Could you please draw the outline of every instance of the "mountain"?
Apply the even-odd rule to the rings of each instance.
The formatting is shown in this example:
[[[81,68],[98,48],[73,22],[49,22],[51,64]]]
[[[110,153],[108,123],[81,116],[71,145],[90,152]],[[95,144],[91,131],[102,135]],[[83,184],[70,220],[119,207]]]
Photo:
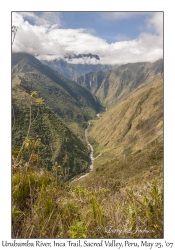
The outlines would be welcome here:
[[[90,63],[92,59],[98,60],[98,56],[95,55],[90,57],[83,57],[83,55],[78,55],[76,58],[64,59],[58,59],[50,61],[45,60],[41,60],[42,63],[48,66],[54,70],[55,70],[60,74],[70,79],[77,76],[80,76],[87,73],[92,72],[105,71],[113,68],[116,66],[110,65],[94,64]],[[74,62],[73,64],[73,59],[76,59],[76,65]],[[80,59],[81,59],[81,63],[77,61]],[[87,59],[88,61],[89,63],[87,63]]]
[[[57,162],[64,168],[62,169],[67,169],[69,173],[68,178],[70,178],[78,173],[80,173],[86,169],[87,169],[89,163],[88,150],[86,143],[75,135],[59,118],[47,105],[43,105],[40,108],[33,104],[32,107],[32,120],[34,121],[36,116],[36,120],[31,126],[29,140],[35,140],[37,138],[40,138],[42,145],[38,152],[40,160],[38,165],[41,167],[45,167],[49,169]],[[17,85],[17,81],[20,82],[20,80],[15,79],[15,83],[16,85],[12,87],[12,108],[13,106],[12,121],[13,128],[12,135],[12,147],[13,151],[20,149],[27,134],[30,118],[30,111],[29,107],[30,99],[30,95],[28,94],[20,88],[20,85]],[[27,160],[27,152],[24,152],[24,159]],[[30,139],[31,138],[35,138],[35,139]],[[39,114],[37,117],[37,113]]]
[[[33,56],[29,54],[23,53],[12,53],[12,79],[19,78],[20,82],[20,86],[25,92],[29,93],[34,90],[38,92],[39,96],[43,98],[48,106],[62,119],[75,130],[77,130],[77,126],[82,128],[86,125],[86,121],[93,118],[98,111],[102,110],[102,106],[96,97],[92,95],[90,91],[74,82],[69,80],[47,66],[43,64]]]
[[[42,63],[33,56],[25,53],[12,53],[12,95],[13,113],[12,117],[13,123],[12,146],[13,152],[18,152],[23,144],[24,138],[33,138],[29,144],[40,138],[43,146],[39,150],[40,167],[46,167],[50,169],[56,161],[68,172],[68,179],[87,169],[89,164],[89,150],[84,139],[84,129],[88,120],[96,116],[96,112],[102,111],[102,106],[94,95],[91,94],[88,90],[74,82],[65,78]],[[38,107],[33,96],[31,100],[30,92],[37,91],[39,100],[44,99],[44,105]],[[28,154],[30,153],[24,152],[24,160],[27,160]],[[29,136],[27,136],[29,126],[31,127]],[[30,120],[32,121],[30,126]]]
[[[163,163],[163,76],[159,75],[155,79],[145,82],[140,89],[138,88],[128,96],[128,98],[106,112],[100,114],[101,118],[90,121],[91,124],[89,128],[89,139],[94,148],[95,155],[94,156],[94,171],[85,178],[81,180],[82,185],[95,187],[98,182],[101,188],[109,188],[116,185],[120,187],[131,186],[144,185],[148,182],[158,181],[163,175],[162,167]]]
[[[74,77],[74,80],[79,84],[85,87],[98,97],[103,104],[108,105],[115,104],[126,98],[130,92],[137,88],[141,84],[150,79],[154,79],[158,75],[163,75],[163,60],[161,59],[153,63],[131,63],[119,66],[111,70],[103,72],[91,73],[93,72],[78,77]]]

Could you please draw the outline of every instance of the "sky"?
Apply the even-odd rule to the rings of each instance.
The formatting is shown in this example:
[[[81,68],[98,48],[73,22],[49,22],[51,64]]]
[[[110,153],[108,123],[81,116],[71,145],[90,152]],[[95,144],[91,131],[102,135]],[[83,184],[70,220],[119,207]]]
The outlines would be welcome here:
[[[12,25],[18,26],[18,28],[12,48],[13,52],[26,52],[35,55],[38,59],[47,60],[51,60],[64,57],[69,54],[85,54],[89,53],[97,55],[100,57],[100,61],[95,59],[91,60],[91,63],[112,64],[121,64],[145,61],[155,61],[163,57],[163,12],[12,12]],[[84,63],[79,59],[74,59],[72,63]]]

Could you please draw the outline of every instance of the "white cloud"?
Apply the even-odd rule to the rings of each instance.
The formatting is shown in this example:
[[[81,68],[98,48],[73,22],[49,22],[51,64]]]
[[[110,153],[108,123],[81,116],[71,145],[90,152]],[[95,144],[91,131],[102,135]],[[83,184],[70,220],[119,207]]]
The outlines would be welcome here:
[[[65,60],[69,63],[76,64],[86,64],[84,63],[89,64],[99,64],[99,60],[98,60],[95,58],[91,58],[85,57],[87,58],[78,58],[80,59],[76,58],[73,58],[69,60]]]
[[[40,26],[41,25],[45,27],[49,27],[50,26],[50,22],[48,22],[48,21],[41,18],[40,18],[32,12],[20,12],[17,14],[21,15],[24,19],[26,18],[31,22],[33,21],[35,24],[36,25]]]
[[[59,12],[40,12],[39,17],[43,20],[45,20],[49,22],[52,26],[52,28],[60,27],[62,22],[61,19],[61,13]]]
[[[85,32],[91,34],[95,34],[96,32],[94,28],[87,28],[86,27]]]
[[[60,57],[64,57],[67,53],[77,54],[84,53],[98,54],[101,60],[97,62],[104,64],[104,63],[113,64],[143,61],[154,61],[162,57],[163,57],[163,13],[158,13],[154,12],[146,21],[146,30],[139,35],[136,39],[132,40],[127,39],[119,34],[117,38],[124,38],[117,42],[109,44],[104,40],[96,36],[92,30],[89,34],[88,29],[64,29],[58,28],[54,22],[59,19],[59,15],[53,17],[51,22],[49,23],[50,14],[46,13],[36,17],[34,13],[26,14],[35,20],[40,26],[32,25],[28,21],[24,21],[24,15],[20,13],[13,13],[13,22],[20,23],[13,47],[13,51],[18,51],[27,52],[35,55],[39,53],[39,59],[43,59],[50,60],[51,58],[55,59]],[[126,13],[120,13],[120,19],[122,14],[124,16]],[[79,63],[81,61],[75,60],[73,61]],[[47,17],[47,20],[43,19]],[[93,63],[97,63],[94,60]]]
[[[152,17],[146,20],[148,30],[151,29],[155,29],[153,30],[157,32],[157,34],[158,34],[162,36],[163,36],[163,12],[153,12],[153,13]]]
[[[13,13],[12,19],[12,23],[14,23],[17,27],[18,25],[18,29],[13,46],[13,51],[16,52],[24,52],[34,54],[43,54],[41,55],[48,54],[54,54],[58,56],[64,54],[64,47],[60,46],[59,42],[48,35],[48,31],[47,24],[42,25],[38,26],[29,24],[29,22],[24,20],[21,14]],[[33,17],[33,14],[30,15]]]
[[[53,29],[55,30],[50,30],[48,33],[49,36],[56,40],[56,39],[60,41],[58,42],[64,47],[66,52],[81,53],[90,53],[88,52],[94,53],[98,53],[96,52],[100,50],[98,49],[102,49],[106,46],[108,46],[108,44],[102,39],[91,34],[88,33],[87,34],[85,29]]]
[[[12,12],[12,21],[13,25],[14,25],[18,26],[24,22],[24,20],[22,16],[22,15],[17,14],[16,12]]]
[[[34,12],[18,12],[18,14],[25,18],[27,18],[31,21],[33,21],[36,25],[43,26],[47,27],[48,28],[52,26],[55,28],[56,27],[60,27],[61,25],[60,13],[58,12],[38,12],[38,14]]]

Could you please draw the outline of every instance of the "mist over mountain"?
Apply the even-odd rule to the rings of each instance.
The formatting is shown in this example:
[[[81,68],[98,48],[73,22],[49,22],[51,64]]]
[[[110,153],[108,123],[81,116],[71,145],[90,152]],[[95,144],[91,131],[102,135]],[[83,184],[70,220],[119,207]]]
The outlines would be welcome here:
[[[91,59],[86,60],[81,57],[80,59],[74,58],[76,59],[76,63],[74,63],[73,59],[57,59],[49,61],[47,60],[41,60],[42,63],[48,66],[54,70],[55,70],[60,74],[70,79],[76,77],[76,76],[80,76],[90,72],[106,71],[107,70],[112,69],[115,67],[114,65],[100,64],[99,63],[95,64],[92,63]]]
[[[79,58],[77,59],[81,58],[86,59],[86,58],[90,58],[90,59],[94,58],[98,60],[100,60],[99,56],[97,55],[93,55],[90,53],[86,54],[82,54],[74,55],[76,54],[66,56],[63,58],[68,59]]]

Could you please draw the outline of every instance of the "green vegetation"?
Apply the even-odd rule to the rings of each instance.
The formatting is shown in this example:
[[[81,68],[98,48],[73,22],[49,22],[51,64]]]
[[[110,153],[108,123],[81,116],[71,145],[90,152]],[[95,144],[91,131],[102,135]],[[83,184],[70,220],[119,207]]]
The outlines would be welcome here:
[[[96,115],[96,111],[102,110],[102,107],[97,98],[84,88],[69,80],[60,75],[43,64],[33,56],[25,53],[14,53],[12,56],[12,122],[13,131],[12,138],[12,147],[15,164],[20,163],[19,165],[28,160],[30,154],[30,150],[24,148],[24,143],[26,143],[26,137],[30,142],[41,140],[42,147],[38,148],[36,152],[32,152],[38,155],[38,162],[36,166],[49,169],[58,161],[65,171],[68,179],[88,169],[89,161],[89,150],[84,139],[84,130],[88,120]],[[39,94],[35,101],[35,93]],[[44,100],[44,106],[39,104]],[[34,90],[32,97],[29,94]]]
[[[25,53],[12,53],[12,77],[14,82],[16,77],[18,80],[18,84],[25,92],[29,93],[35,89],[39,94],[45,101],[46,105],[47,105],[71,128],[75,127],[70,125],[76,122],[79,126],[79,133],[82,137],[82,132],[80,132],[85,126],[87,121],[95,117],[96,113],[102,111],[102,106],[98,100],[96,96],[93,95],[86,89],[72,81],[63,77],[55,71],[43,64],[33,56]]]
[[[84,88],[65,78],[43,65],[32,56],[18,52],[12,58],[13,71],[12,90],[12,218],[13,227],[12,238],[163,238],[163,232],[163,83],[163,78],[158,70],[162,61],[152,64],[139,63],[120,66],[106,75],[103,85],[99,85],[98,91],[103,94],[100,98],[105,98],[104,102],[115,106],[106,112],[100,113],[100,119],[91,120],[88,129],[88,139],[94,148],[94,168],[86,177],[79,179],[74,178],[82,173],[87,172],[89,164],[89,149],[84,137],[83,129],[87,124],[87,120],[95,117],[97,111],[102,110],[102,106],[94,96]],[[116,79],[121,80],[115,93]],[[104,73],[100,73],[100,78]]]
[[[31,153],[35,154],[35,158],[37,155],[37,162],[36,166],[43,168],[51,169],[55,162],[59,162],[59,163],[63,168],[65,172],[68,179],[84,171],[88,168],[89,159],[88,155],[89,151],[85,142],[76,136],[58,117],[51,109],[44,104],[38,106],[38,101],[43,100],[39,98],[36,99],[22,91],[17,87],[13,91],[13,114],[12,118],[13,123],[12,140],[12,152],[15,165],[22,166],[26,161],[27,163]],[[36,148],[34,151],[32,148],[32,143],[37,145],[37,142],[40,142],[41,146]],[[20,92],[21,99],[19,99],[19,92]],[[24,146],[28,144],[28,148]],[[16,163],[17,156],[19,158]],[[30,127],[30,133],[28,132]],[[32,100],[32,103],[29,102]]]

